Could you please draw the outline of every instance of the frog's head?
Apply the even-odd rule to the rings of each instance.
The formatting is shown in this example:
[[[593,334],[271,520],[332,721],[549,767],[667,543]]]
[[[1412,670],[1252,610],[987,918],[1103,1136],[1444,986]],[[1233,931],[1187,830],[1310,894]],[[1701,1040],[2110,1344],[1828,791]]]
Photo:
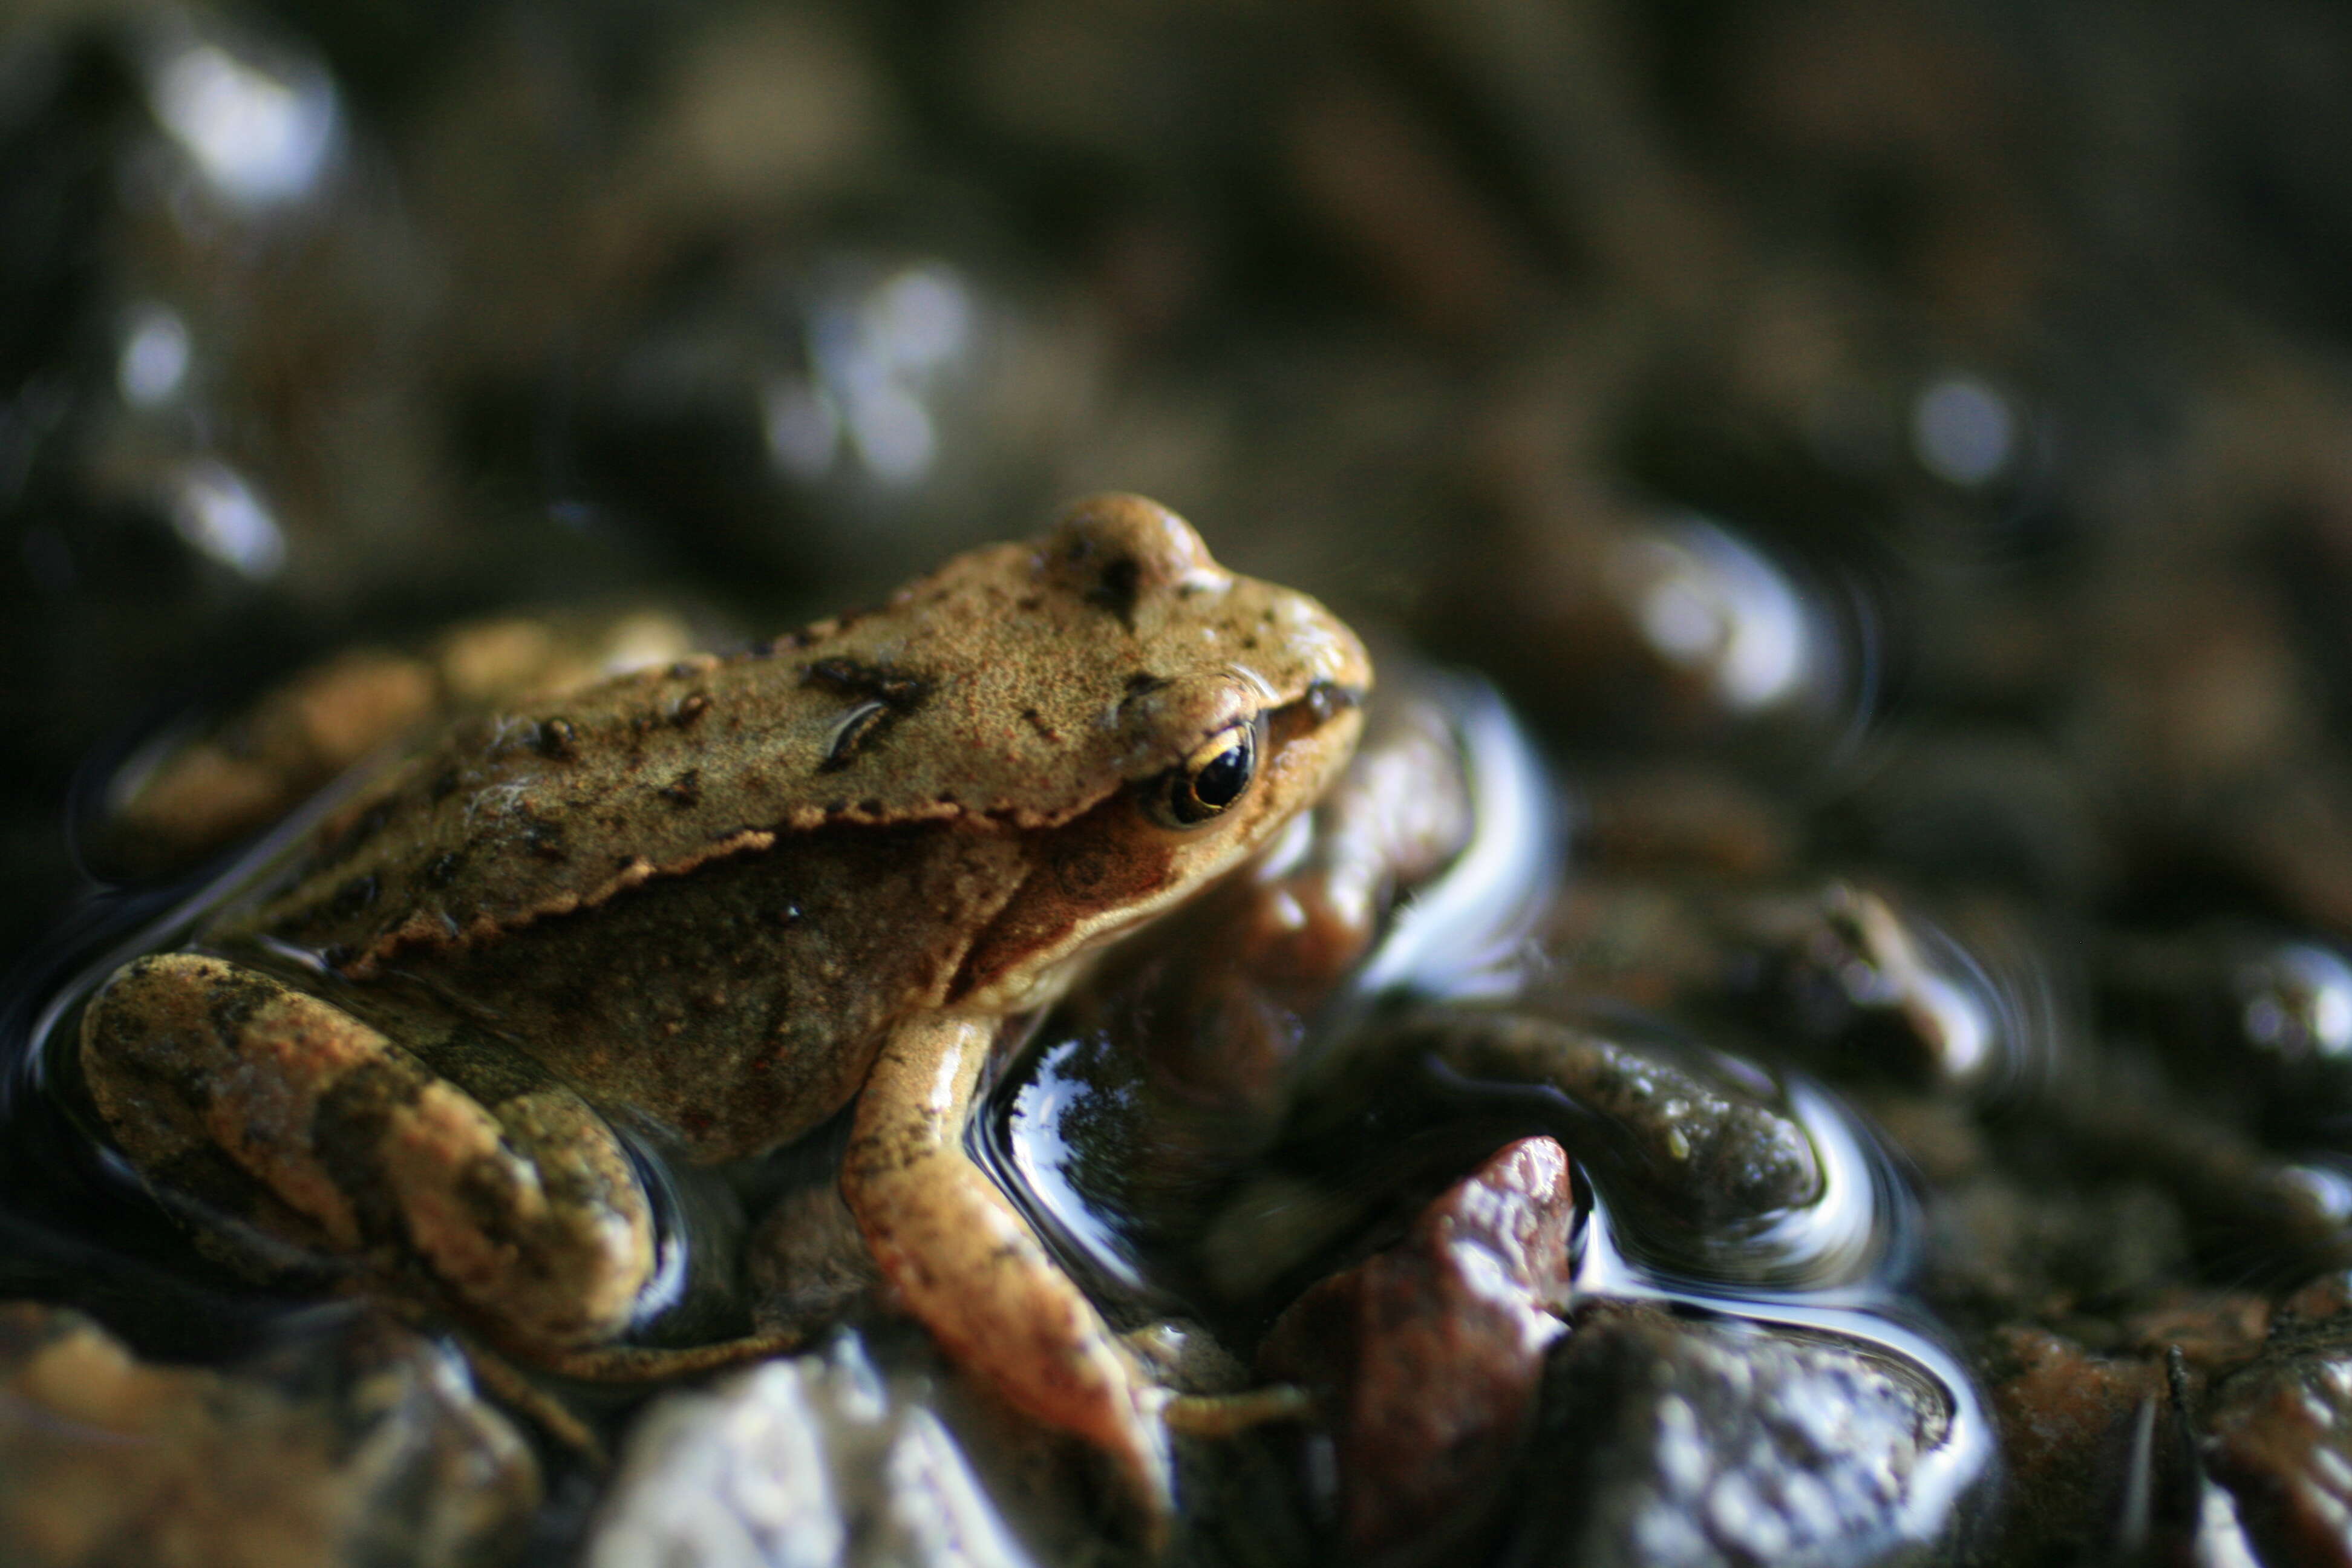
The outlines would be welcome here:
[[[958,989],[979,1006],[1013,1006],[1047,994],[1069,962],[1174,905],[1244,860],[1323,795],[1353,753],[1373,672],[1360,640],[1311,596],[1224,571],[1184,520],[1142,497],[1107,494],[1076,503],[1031,552],[1026,604],[1068,624],[1096,627],[1086,668],[1064,667],[1051,705],[1030,710],[1041,728],[1067,725],[1074,732],[1068,756],[1094,783],[1087,807],[1034,833],[1035,853],[1019,890],[971,948]]]

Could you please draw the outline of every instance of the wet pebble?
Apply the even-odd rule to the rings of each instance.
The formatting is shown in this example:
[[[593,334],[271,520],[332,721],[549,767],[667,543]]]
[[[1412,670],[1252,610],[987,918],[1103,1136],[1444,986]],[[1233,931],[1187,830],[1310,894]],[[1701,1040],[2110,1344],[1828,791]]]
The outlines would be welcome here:
[[[1550,1359],[1538,1431],[1518,1478],[1526,1501],[1503,1560],[1516,1563],[1700,1568],[1758,1563],[1858,1564],[1914,1557],[1951,1524],[1960,1426],[1945,1391],[1911,1363],[1843,1338],[1740,1321],[1685,1320],[1652,1307],[1599,1304],[1580,1314]]]
[[[752,1312],[763,1331],[780,1331],[837,1321],[883,1286],[883,1279],[835,1181],[821,1181],[793,1189],[782,1195],[754,1231],[746,1247],[745,1268],[751,1288]]]
[[[2146,1422],[2152,1438],[2154,1416],[2166,1398],[2165,1368],[2154,1360],[2097,1356],[2066,1337],[2038,1330],[2010,1329],[1996,1335],[1987,1352],[1990,1403],[2000,1426],[2011,1504],[2005,1511],[2004,1555],[2020,1560],[2069,1561],[2096,1551],[2113,1540],[2126,1510],[2135,1448],[2147,1446],[2138,1428]]]
[[[1625,1172],[1659,1203],[1696,1221],[1716,1223],[1755,1217],[1810,1204],[1822,1193],[1822,1178],[1813,1147],[1796,1121],[1748,1093],[1617,1041],[1544,1019],[1473,1015],[1430,1020],[1421,1031],[1406,1031],[1404,1037],[1465,1078],[1483,1081],[1539,1085],[1553,1089],[1602,1117],[1626,1145]]]
[[[1310,1090],[1270,1166],[1236,1187],[1202,1243],[1209,1278],[1229,1297],[1246,1297],[1343,1251],[1349,1239],[1377,1229],[1401,1200],[1419,1204],[1505,1138],[1553,1132],[1573,1142],[1580,1166],[1645,1256],[1715,1277],[1812,1276],[1824,1236],[1803,1240],[1783,1223],[1817,1210],[1832,1184],[1802,1116],[1779,1101],[1769,1079],[1751,1068],[1659,1037],[1630,1042],[1546,1017],[1471,1009],[1429,1009],[1357,1040]]]
[[[808,1354],[770,1362],[706,1388],[667,1394],[635,1422],[580,1561],[588,1568],[629,1568],[654,1562],[670,1568],[1024,1568],[1040,1555],[1000,1514],[995,1495],[1010,1489],[1035,1519],[1054,1506],[1007,1469],[1024,1472],[1042,1489],[1048,1440],[964,1408],[938,1384],[923,1353],[897,1354],[843,1330]]]
[[[1478,1530],[1524,1433],[1541,1376],[1545,1348],[1565,1331],[1558,1315],[1568,1300],[1576,1198],[1566,1152],[1549,1137],[1511,1143],[1425,1209],[1405,1241],[1316,1285],[1278,1320],[1259,1354],[1260,1373],[1303,1382],[1327,1399],[1338,1451],[1340,1527],[1350,1551],[1365,1555],[1396,1553],[1424,1562]]]
[[[2224,1380],[2213,1391],[2205,1423],[2204,1458],[2213,1476],[2234,1496],[2234,1514],[2264,1562],[2336,1568],[2352,1563],[2352,1347],[2339,1343],[2281,1349]]]

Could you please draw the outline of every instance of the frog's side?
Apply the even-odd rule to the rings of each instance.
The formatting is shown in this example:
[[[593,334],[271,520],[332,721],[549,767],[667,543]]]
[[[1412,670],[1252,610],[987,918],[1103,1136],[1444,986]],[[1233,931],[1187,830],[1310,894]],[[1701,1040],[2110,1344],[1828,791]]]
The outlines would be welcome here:
[[[646,1201],[601,1111],[707,1161],[749,1155],[790,1141],[861,1093],[843,1188],[877,1256],[915,1312],[1014,1402],[1110,1447],[1147,1486],[1162,1488],[1157,1402],[1008,1204],[963,1157],[961,1125],[1002,1018],[1052,999],[1077,958],[1234,867],[1323,791],[1352,749],[1370,666],[1349,631],[1309,598],[1222,571],[1182,521],[1136,497],[1082,502],[1045,541],[972,552],[865,615],[824,623],[741,657],[680,663],[456,728],[348,806],[296,872],[219,911],[192,952],[130,964],[92,1004],[84,1027],[84,1068],[101,1114],[142,1171],[216,1194],[244,1184],[250,1216],[291,1239],[417,1263],[511,1342],[557,1350],[618,1333],[652,1268]],[[299,991],[235,960],[285,966],[289,952],[313,954],[320,973]]]

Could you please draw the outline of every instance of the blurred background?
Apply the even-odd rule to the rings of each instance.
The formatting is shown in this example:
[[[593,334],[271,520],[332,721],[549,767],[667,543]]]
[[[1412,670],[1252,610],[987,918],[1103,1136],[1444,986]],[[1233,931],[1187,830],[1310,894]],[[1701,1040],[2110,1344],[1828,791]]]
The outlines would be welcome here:
[[[1984,818],[2023,876],[2095,900],[2116,891],[2084,813],[2201,812],[2291,750],[2309,756],[2352,699],[2352,413],[2344,374],[2352,183],[2352,14],[2308,0],[2237,5],[1568,0],[730,3],[149,5],[16,0],[0,24],[0,950],[25,949],[82,881],[67,803],[164,721],[220,706],[327,647],[405,635],[493,606],[668,597],[755,635],[858,601],[969,542],[1030,531],[1056,500],[1107,485],[1150,492],[1193,518],[1224,558],[1496,676],[1556,746],[1607,757],[1630,740],[1740,758],[1773,791],[1858,803],[1822,831],[1932,838],[1916,813]],[[2340,916],[2352,890],[2291,863],[2341,847],[2333,803],[2319,800],[2294,845],[2243,852]],[[1919,805],[1921,768],[1965,800]]]
[[[1528,994],[1677,1008],[1760,1060],[1816,1069],[1877,1128],[1906,1207],[1886,1263],[1951,1330],[1997,1423],[2016,1506],[1982,1562],[2190,1561],[2345,1551],[2352,1330],[2352,9],[2323,0],[295,0],[236,5],[0,0],[0,960],[62,972],[89,895],[156,872],[108,830],[151,760],[307,663],[511,608],[678,609],[719,647],[863,603],[971,542],[1034,533],[1059,500],[1102,487],[1144,491],[1191,517],[1226,563],[1318,595],[1388,648],[1486,673],[1534,734],[1577,804],[1576,878],[1549,918]],[[334,761],[334,715],[296,700],[245,738]],[[1553,1442],[1609,1447],[1601,1404],[1552,1397]],[[2208,1459],[2247,1506],[2254,1544],[2217,1525]],[[559,1561],[586,1504],[559,1489],[541,1557]],[[28,1144],[20,1197],[61,1165]]]

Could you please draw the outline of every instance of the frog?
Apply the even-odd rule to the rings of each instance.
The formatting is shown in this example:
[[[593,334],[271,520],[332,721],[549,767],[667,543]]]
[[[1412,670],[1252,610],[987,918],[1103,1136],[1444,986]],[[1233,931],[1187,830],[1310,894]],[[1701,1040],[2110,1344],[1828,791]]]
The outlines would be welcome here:
[[[1103,1452],[1158,1517],[1170,1508],[1172,1394],[1155,1383],[966,1147],[965,1126],[986,1079],[1013,1041],[1110,946],[1192,900],[1266,847],[1331,787],[1356,747],[1373,668],[1357,634],[1314,598],[1221,567],[1188,521],[1148,499],[1113,493],[1074,503],[1041,539],[972,550],[870,607],[722,657],[703,655],[460,720],[355,785],[291,852],[218,901],[181,948],[124,963],[89,1000],[80,1029],[79,1072],[107,1136],[144,1182],[208,1222],[215,1246],[352,1258],[364,1279],[429,1301],[511,1356],[573,1376],[626,1375],[689,1363],[625,1343],[657,1273],[654,1203],[634,1147],[701,1165],[760,1159],[847,1115],[838,1188],[896,1302],[1007,1405]]]

